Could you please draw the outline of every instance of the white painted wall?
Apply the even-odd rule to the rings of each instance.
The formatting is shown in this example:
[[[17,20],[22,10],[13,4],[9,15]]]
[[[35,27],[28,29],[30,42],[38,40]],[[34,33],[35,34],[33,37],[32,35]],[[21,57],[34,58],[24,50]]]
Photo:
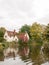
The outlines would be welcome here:
[[[26,35],[29,41],[29,36],[27,32],[26,31],[25,37]]]
[[[4,39],[9,42],[16,41],[18,42],[18,37],[16,35],[15,37],[11,36],[12,37],[8,36],[7,30],[4,35]]]

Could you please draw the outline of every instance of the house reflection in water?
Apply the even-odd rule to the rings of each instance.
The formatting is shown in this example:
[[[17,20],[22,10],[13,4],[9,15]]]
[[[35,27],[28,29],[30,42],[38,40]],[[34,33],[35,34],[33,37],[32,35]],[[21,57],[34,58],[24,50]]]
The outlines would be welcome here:
[[[14,59],[16,57],[18,50],[19,49],[15,50],[14,48],[6,48],[8,49],[4,50],[4,54],[5,58],[13,57]]]

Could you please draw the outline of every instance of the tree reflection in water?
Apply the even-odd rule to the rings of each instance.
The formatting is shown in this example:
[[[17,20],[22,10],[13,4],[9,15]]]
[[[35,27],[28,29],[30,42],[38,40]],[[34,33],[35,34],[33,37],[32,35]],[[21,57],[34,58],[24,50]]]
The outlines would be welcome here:
[[[2,44],[0,42],[0,61],[4,61],[4,57],[3,48]]]
[[[31,46],[31,50],[29,47],[25,48],[25,49],[24,51],[24,47],[19,49],[19,55],[20,55],[22,60],[26,62],[31,61],[32,63],[32,65],[40,65],[46,62],[47,61],[49,61],[49,46],[47,44],[46,48],[44,45],[43,51],[44,49],[43,54],[43,56],[40,52],[41,50],[41,46],[39,45],[34,45],[36,46]],[[28,54],[28,55],[25,54],[26,48],[27,50],[30,49],[29,53]],[[47,48],[47,46],[48,46],[48,47]],[[29,60],[28,61],[28,59],[29,59]]]
[[[41,49],[42,46],[37,44],[35,45],[30,45],[30,46],[26,44],[23,46],[24,45],[20,46],[22,45],[18,46],[18,54],[22,60],[22,61],[27,62],[28,62],[27,65],[30,63],[32,63],[32,65],[40,65],[48,61],[49,61],[49,44],[44,44],[44,48],[42,49],[43,53],[44,54],[40,53]],[[3,52],[1,52],[2,51],[4,50],[2,49],[1,49],[0,53],[0,58],[2,58],[3,60],[4,56]],[[1,47],[2,47],[1,45],[0,49]]]

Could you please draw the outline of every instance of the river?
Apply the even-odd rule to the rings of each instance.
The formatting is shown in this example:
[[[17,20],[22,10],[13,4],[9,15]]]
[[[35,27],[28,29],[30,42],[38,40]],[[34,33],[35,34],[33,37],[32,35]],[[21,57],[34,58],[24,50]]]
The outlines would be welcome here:
[[[20,57],[18,55],[15,59],[14,61],[13,58],[5,59],[4,61],[0,61],[0,65],[32,65],[32,63],[22,61]],[[47,62],[42,64],[40,65],[49,65],[49,63]]]
[[[40,53],[40,48],[38,47],[32,47],[32,48],[31,52],[28,47],[23,48],[25,47],[21,48],[23,47],[21,47],[18,52],[18,49],[16,53],[16,50],[15,50],[12,48],[13,49],[9,48],[5,51],[3,52],[6,54],[1,53],[0,56],[1,54],[0,58],[1,62],[0,60],[0,65],[49,65],[49,53],[48,56],[46,52],[46,54],[41,53],[43,54]],[[14,54],[13,52],[14,50]],[[3,55],[4,55],[4,56],[3,57]],[[2,59],[2,60],[1,61],[1,59]],[[3,61],[3,59],[4,59],[4,60]]]

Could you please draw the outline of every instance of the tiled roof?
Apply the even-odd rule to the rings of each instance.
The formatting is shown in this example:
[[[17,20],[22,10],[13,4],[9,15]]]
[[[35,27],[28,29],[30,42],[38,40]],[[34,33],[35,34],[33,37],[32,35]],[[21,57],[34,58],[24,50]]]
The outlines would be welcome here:
[[[8,36],[12,37],[10,36],[14,36],[18,33],[14,31],[7,31],[8,35]]]
[[[18,33],[14,30],[15,31],[7,31],[8,35],[8,36],[12,37],[10,36],[15,36],[15,34],[18,38],[19,39],[25,42],[29,41],[28,40],[28,38],[25,34],[27,33]]]

